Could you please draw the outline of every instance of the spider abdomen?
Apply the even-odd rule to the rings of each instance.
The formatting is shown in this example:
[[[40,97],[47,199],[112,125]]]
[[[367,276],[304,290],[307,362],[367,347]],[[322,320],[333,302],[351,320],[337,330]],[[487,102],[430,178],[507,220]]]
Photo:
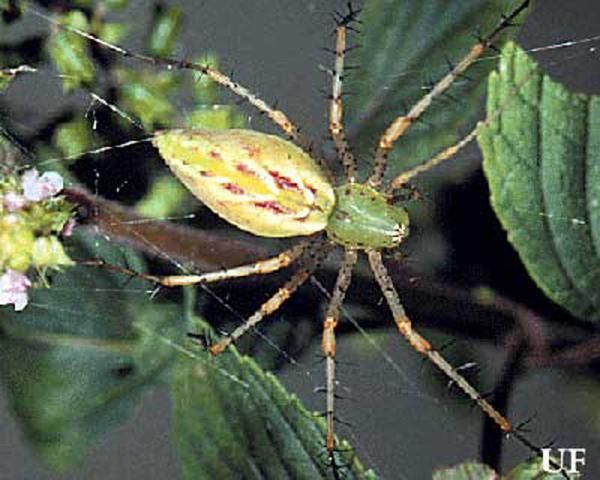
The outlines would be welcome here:
[[[338,243],[350,248],[367,249],[374,249],[391,248],[397,246],[408,234],[409,219],[407,211],[402,207],[390,204],[385,196],[376,190],[365,184],[350,183],[336,188],[336,205],[331,215],[326,229],[328,236]]]
[[[189,130],[180,129],[158,132],[152,141],[172,171],[192,193],[213,211],[226,220],[240,228],[260,236],[271,237],[286,237],[308,235],[323,230],[326,226],[335,201],[333,188],[314,160],[299,148],[287,141],[275,136],[249,130],[211,130],[199,129]]]

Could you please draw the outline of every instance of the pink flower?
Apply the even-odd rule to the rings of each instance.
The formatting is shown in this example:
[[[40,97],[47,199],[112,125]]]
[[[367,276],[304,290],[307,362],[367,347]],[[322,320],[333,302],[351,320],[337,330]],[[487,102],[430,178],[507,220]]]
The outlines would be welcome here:
[[[28,300],[27,289],[31,287],[31,283],[27,276],[22,273],[9,269],[7,269],[5,273],[0,278],[0,305],[6,305],[13,304],[15,311],[21,311],[26,307]]]
[[[23,208],[27,203],[27,201],[25,197],[14,192],[9,192],[2,196],[2,201],[6,209],[9,213],[13,213]]]
[[[41,201],[52,197],[59,193],[64,188],[64,182],[62,177],[56,172],[46,172],[40,176],[38,171],[36,169],[32,169],[25,172],[22,176],[22,186],[25,199],[29,201]]]

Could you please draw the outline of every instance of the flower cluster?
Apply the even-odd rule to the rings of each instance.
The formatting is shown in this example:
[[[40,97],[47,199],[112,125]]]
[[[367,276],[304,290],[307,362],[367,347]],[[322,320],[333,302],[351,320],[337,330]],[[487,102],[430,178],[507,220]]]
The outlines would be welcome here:
[[[48,172],[41,174],[36,169],[29,169],[19,176],[0,176],[0,260],[0,305],[13,305],[16,311],[24,309],[28,302],[28,290],[33,284],[26,274],[32,269],[42,272],[48,268],[57,268],[72,264],[71,260],[65,252],[58,236],[69,236],[74,225],[72,205],[60,195],[64,185],[63,179],[57,172]]]

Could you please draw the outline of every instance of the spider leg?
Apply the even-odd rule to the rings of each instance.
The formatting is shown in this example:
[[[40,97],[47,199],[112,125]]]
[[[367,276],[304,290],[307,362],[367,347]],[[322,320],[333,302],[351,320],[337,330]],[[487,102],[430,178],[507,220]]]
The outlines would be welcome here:
[[[330,251],[332,245],[319,242],[316,246],[310,249],[309,256],[306,265],[295,272],[293,276],[253,314],[241,325],[236,328],[229,335],[210,347],[210,351],[213,355],[217,355],[223,352],[233,343],[248,331],[259,323],[267,316],[278,310],[285,301],[290,298],[295,291],[310,277],[321,261],[323,261]]]
[[[494,40],[502,30],[512,25],[513,20],[530,5],[530,0],[524,0],[512,13],[503,17],[494,30],[474,44],[470,51],[441,79],[434,85],[430,92],[425,95],[411,108],[407,114],[396,118],[387,128],[379,140],[377,151],[375,157],[375,164],[369,182],[372,186],[378,186],[383,179],[386,169],[388,153],[397,139],[401,137],[427,110],[435,98],[445,93],[459,76],[465,72],[492,44]]]
[[[371,268],[394,317],[398,329],[413,348],[430,360],[443,372],[467,395],[473,400],[488,417],[496,423],[503,432],[511,434],[515,432],[509,420],[484,399],[474,387],[437,351],[431,345],[428,341],[412,328],[412,324],[401,303],[399,297],[385,266],[384,266],[380,252],[371,250],[367,252]]]
[[[528,449],[541,457],[542,449],[533,443],[520,431],[518,425],[515,429],[508,419],[486,400],[482,396],[438,351],[433,348],[431,344],[412,327],[412,323],[406,314],[392,281],[382,260],[381,252],[370,250],[367,252],[371,268],[391,311],[399,331],[414,349],[426,357],[458,386],[470,399],[474,401],[485,414],[506,434],[515,438]]]
[[[333,456],[335,446],[334,423],[335,383],[335,364],[336,348],[335,329],[339,319],[340,309],[347,290],[351,281],[352,270],[357,260],[357,251],[348,249],[345,253],[344,261],[339,271],[334,289],[327,311],[323,326],[322,349],[326,362],[326,424],[327,428],[326,439],[326,446],[329,456]]]
[[[134,58],[145,63],[156,66],[164,66],[171,70],[188,70],[200,72],[252,105],[258,110],[269,118],[294,142],[306,151],[311,153],[312,147],[309,141],[300,135],[299,129],[294,125],[284,112],[273,107],[249,90],[218,70],[206,64],[200,64],[182,59],[167,57],[156,57],[138,53],[113,43],[109,42],[77,28],[62,23],[28,5],[23,7],[33,14],[58,27],[81,36],[95,43],[115,52],[124,57]]]
[[[386,190],[386,194],[392,194],[394,191],[403,187],[414,177],[452,158],[462,149],[475,139],[479,126],[478,126],[471,131],[471,132],[456,143],[444,149],[427,161],[415,167],[404,172],[392,180]]]
[[[489,125],[498,119],[500,115],[510,103],[509,100],[503,107],[498,109],[495,113],[484,120],[480,121],[474,129],[461,139],[454,144],[442,150],[433,157],[420,165],[406,171],[391,180],[386,189],[386,194],[391,194],[396,190],[404,187],[414,177],[454,157],[457,153],[468,145],[476,138],[479,128]],[[527,74],[517,87],[522,87],[532,78]],[[515,98],[518,98],[518,88],[514,90]]]
[[[308,242],[303,242],[275,256],[249,264],[199,274],[179,275],[157,276],[136,272],[132,270],[115,265],[111,265],[99,260],[83,261],[78,263],[81,265],[86,265],[98,267],[150,281],[166,287],[171,287],[186,286],[203,283],[211,283],[229,279],[268,274],[286,267],[303,254]]]
[[[336,39],[335,44],[335,60],[333,73],[332,90],[329,113],[329,130],[339,157],[341,158],[345,171],[347,181],[352,182],[357,174],[357,168],[356,161],[351,151],[347,141],[342,120],[343,116],[343,107],[342,92],[344,69],[344,63],[347,45],[347,40],[348,26],[354,19],[356,13],[349,6],[350,10],[348,14],[338,19],[335,34]]]

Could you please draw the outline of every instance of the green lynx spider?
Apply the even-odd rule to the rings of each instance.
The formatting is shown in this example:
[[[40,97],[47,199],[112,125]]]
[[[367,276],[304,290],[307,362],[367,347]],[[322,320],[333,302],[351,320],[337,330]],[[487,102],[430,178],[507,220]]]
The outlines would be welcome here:
[[[388,154],[394,145],[423,114],[435,98],[445,93],[452,83],[488,49],[501,31],[510,25],[530,4],[529,0],[522,2],[512,13],[503,17],[495,29],[475,43],[467,54],[412,107],[407,114],[397,117],[387,128],[379,140],[372,172],[366,182],[359,182],[356,161],[347,142],[342,121],[342,88],[347,37],[350,23],[357,21],[357,11],[348,3],[348,14],[338,16],[335,34],[335,61],[329,111],[329,130],[346,176],[335,188],[329,183],[325,174],[316,173],[330,193],[315,192],[333,197],[332,205],[315,207],[310,213],[317,215],[317,225],[310,234],[311,238],[271,258],[232,268],[192,275],[150,276],[119,269],[132,275],[137,275],[167,287],[190,285],[271,273],[286,267],[302,257],[306,261],[284,285],[241,325],[209,349],[213,355],[218,355],[267,316],[275,312],[312,274],[319,264],[336,245],[343,247],[345,252],[323,324],[322,347],[326,365],[326,447],[329,457],[333,461],[336,444],[334,425],[336,350],[335,330],[338,323],[341,307],[359,251],[365,252],[374,276],[389,306],[398,330],[415,350],[426,357],[450,378],[504,432],[513,436],[529,448],[539,451],[453,367],[414,329],[382,260],[382,250],[397,247],[407,235],[409,220],[406,210],[393,201],[393,193],[406,185],[415,176],[451,158],[476,137],[476,128],[455,144],[444,149],[428,161],[388,181],[384,180]],[[309,157],[312,148],[285,113],[274,108],[242,86],[212,67],[177,59],[153,57],[131,51],[69,26],[57,24],[126,57],[130,57],[149,64],[175,69],[198,71],[245,100],[267,116],[281,129],[291,143],[264,134],[240,130],[231,133],[177,130],[158,132],[152,141],[175,174],[202,200],[217,213],[241,228],[261,236],[277,237],[306,235],[306,232],[285,233],[241,220],[231,220],[227,209],[211,205],[202,185],[195,185],[180,168],[189,162],[181,160],[181,142],[199,143],[204,154],[221,153],[219,143],[239,141],[252,142],[254,137],[269,142],[286,142],[289,154],[302,156],[296,168],[304,168],[301,162],[309,162],[317,171],[322,163]],[[274,205],[267,202],[262,208],[269,210]],[[303,183],[297,177],[293,181]]]

